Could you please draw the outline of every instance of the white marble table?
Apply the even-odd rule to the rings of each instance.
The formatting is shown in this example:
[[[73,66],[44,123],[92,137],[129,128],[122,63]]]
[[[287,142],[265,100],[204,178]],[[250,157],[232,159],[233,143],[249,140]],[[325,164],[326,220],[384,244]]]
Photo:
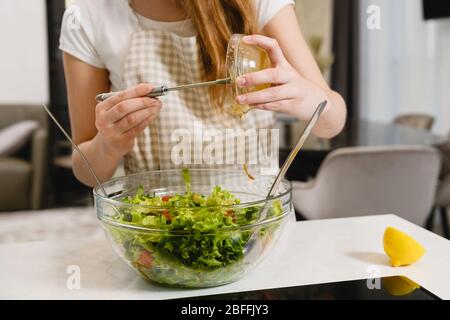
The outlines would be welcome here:
[[[403,275],[408,277],[441,298],[450,299],[450,241],[421,228],[393,215],[292,223],[283,235],[274,251],[268,256],[266,260],[242,280],[222,287],[196,290],[182,290],[157,286],[144,281],[131,269],[116,257],[103,235],[96,234],[90,238],[69,240],[21,243],[0,245],[0,299],[165,299],[197,296],[331,282],[362,279],[375,275],[382,276]],[[394,226],[413,236],[427,248],[427,254],[413,266],[401,268],[390,268],[382,247],[382,236],[386,226]],[[69,290],[66,284],[68,279],[67,268],[74,265],[79,266],[81,274],[81,288],[77,290]]]

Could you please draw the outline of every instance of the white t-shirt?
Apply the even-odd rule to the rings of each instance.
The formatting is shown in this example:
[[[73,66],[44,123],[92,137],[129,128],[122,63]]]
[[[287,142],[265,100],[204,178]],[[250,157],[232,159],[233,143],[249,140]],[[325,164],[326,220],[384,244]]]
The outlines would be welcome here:
[[[131,34],[137,30],[136,16],[131,10],[127,0],[75,0],[65,13],[62,25],[59,48],[86,63],[95,67],[108,70],[113,91],[123,89],[123,69],[131,40]],[[146,29],[166,30],[177,34],[182,37],[194,36],[196,31],[191,21],[187,20],[178,22],[163,22],[151,20],[139,15],[140,24]],[[285,6],[294,4],[294,0],[255,0],[259,15],[259,23],[262,28]]]

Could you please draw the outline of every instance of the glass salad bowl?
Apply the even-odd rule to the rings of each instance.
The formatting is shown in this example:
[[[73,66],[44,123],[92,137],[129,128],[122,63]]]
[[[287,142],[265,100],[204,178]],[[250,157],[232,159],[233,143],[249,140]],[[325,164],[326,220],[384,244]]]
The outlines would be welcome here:
[[[278,238],[286,221],[290,220],[291,208],[291,184],[286,180],[281,184],[278,195],[266,201],[265,197],[275,177],[258,175],[252,180],[241,171],[209,170],[199,169],[195,170],[171,170],[142,173],[114,179],[102,185],[108,194],[106,199],[97,187],[94,194],[97,215],[115,252],[130,266],[146,279],[164,285],[195,288],[217,286],[233,282],[243,277],[252,267],[256,266],[271,249]],[[269,212],[265,219],[259,219],[259,213],[264,206],[268,206]]]
[[[231,79],[231,83],[227,85],[227,98],[225,106],[226,111],[233,116],[241,117],[251,110],[250,105],[243,105],[236,102],[237,96],[244,94],[261,90],[272,86],[269,84],[242,88],[236,85],[236,79],[240,76],[270,68],[272,65],[267,51],[257,46],[247,44],[242,40],[245,35],[239,34],[233,34],[229,41],[226,56],[227,74],[227,78]]]

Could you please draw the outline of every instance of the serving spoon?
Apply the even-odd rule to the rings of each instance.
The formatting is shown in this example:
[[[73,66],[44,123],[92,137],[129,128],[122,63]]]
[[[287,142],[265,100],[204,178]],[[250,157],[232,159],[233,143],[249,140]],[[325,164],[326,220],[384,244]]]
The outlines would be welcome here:
[[[87,166],[91,174],[94,178],[97,185],[99,189],[103,194],[105,198],[108,198],[108,195],[106,191],[100,181],[93,168],[88,160],[84,154],[74,142],[69,135],[58,121],[51,112],[45,104],[41,105],[47,113],[60,130],[72,145],[74,148],[79,154]]]
[[[267,195],[265,204],[260,214],[259,221],[266,219],[269,207],[268,204],[268,200],[275,196],[278,190],[279,186],[292,163],[317,123],[327,104],[327,101],[323,101],[323,102],[319,104],[304,130],[282,166]]]
[[[325,108],[327,104],[327,101],[324,101],[317,107],[315,111],[297,142],[282,166],[277,176],[272,184],[270,189],[265,199],[265,203],[260,212],[259,217],[256,223],[260,223],[266,219],[267,217],[270,206],[269,203],[272,197],[274,197],[277,193],[279,186],[292,163],[298,153],[303,146],[316,124]],[[262,245],[258,238],[259,233],[254,231],[252,235],[249,239],[244,249],[244,253],[247,254],[253,255],[256,260],[258,256],[263,249],[257,250],[253,250],[255,246]]]

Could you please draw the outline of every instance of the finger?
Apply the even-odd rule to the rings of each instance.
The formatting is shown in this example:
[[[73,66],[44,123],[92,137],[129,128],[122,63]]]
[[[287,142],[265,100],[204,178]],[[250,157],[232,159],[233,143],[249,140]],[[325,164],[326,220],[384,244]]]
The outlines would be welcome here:
[[[143,97],[153,91],[153,86],[149,84],[141,84],[134,87],[128,89],[124,91],[118,93],[107,99],[103,102],[99,104],[99,108],[104,110],[108,110],[112,108],[116,105],[123,101],[130,99],[136,98]]]
[[[290,100],[281,100],[283,101],[271,102],[269,103],[252,105],[252,108],[262,110],[277,112],[289,113]]]
[[[128,115],[114,125],[114,130],[119,133],[122,134],[139,125],[143,121],[153,115],[158,113],[159,111],[158,109],[154,108],[145,108],[147,109],[142,109],[132,113]]]
[[[267,69],[248,74],[241,76],[235,80],[239,87],[248,87],[261,85],[266,84],[283,84],[287,83],[290,79],[289,73],[282,72],[279,68],[271,68]]]
[[[146,98],[136,98],[128,100],[123,101],[116,105],[108,111],[106,113],[106,118],[109,123],[115,123],[121,120],[127,116],[127,115],[140,110],[150,108],[161,108],[162,104],[159,100],[153,98],[149,98],[145,97]]]
[[[283,64],[286,60],[277,40],[275,39],[260,35],[252,35],[250,36],[245,36],[243,39],[244,42],[250,45],[255,45],[267,51],[269,55],[271,61],[275,64]]]
[[[237,102],[240,104],[253,105],[260,104],[264,104],[277,101],[295,98],[295,93],[291,88],[291,87],[287,85],[277,86],[268,88],[263,90],[257,91],[242,95],[237,97]]]
[[[153,114],[141,121],[139,124],[132,128],[122,134],[122,138],[126,140],[128,139],[132,139],[134,138],[141,133],[156,119],[157,115],[158,114]]]

